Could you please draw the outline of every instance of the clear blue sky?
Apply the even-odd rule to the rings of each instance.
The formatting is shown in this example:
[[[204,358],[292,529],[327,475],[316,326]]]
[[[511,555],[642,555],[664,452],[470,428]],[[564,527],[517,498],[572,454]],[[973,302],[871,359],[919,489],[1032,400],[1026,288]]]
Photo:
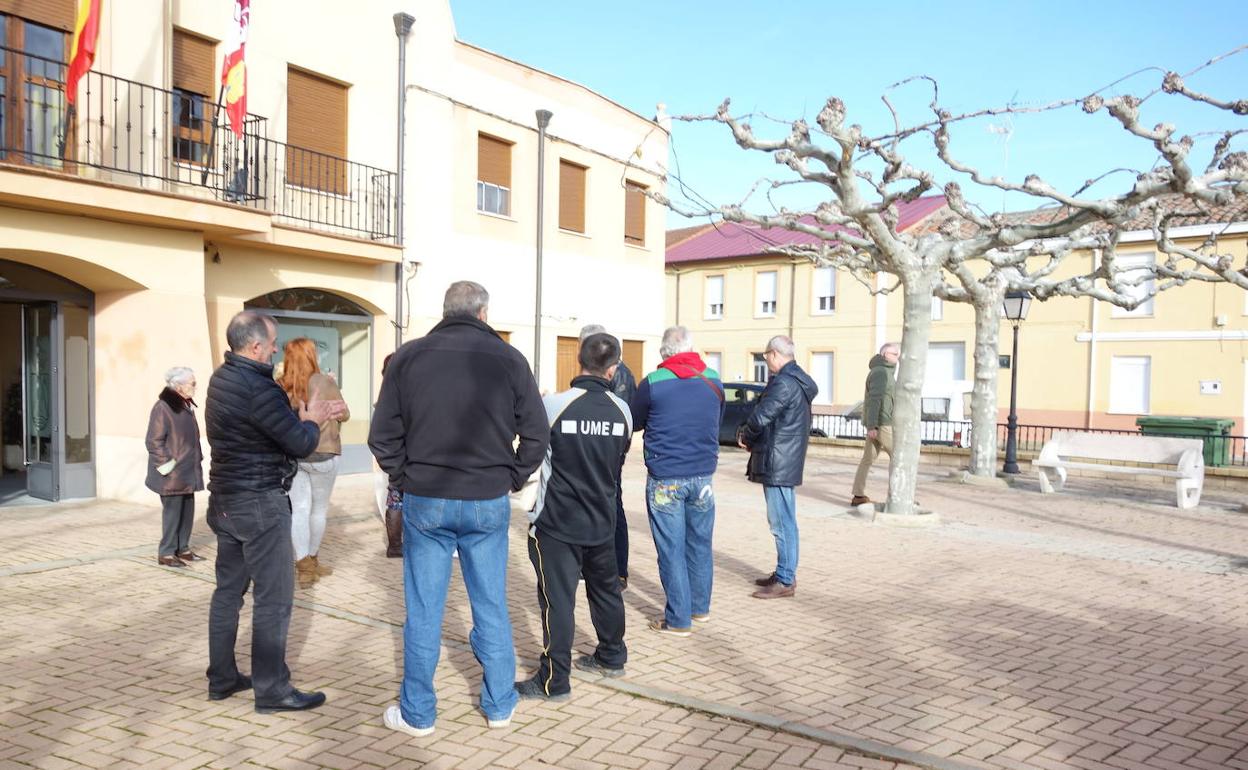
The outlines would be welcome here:
[[[1140,0],[1020,2],[900,2],[888,5],[811,0],[722,0],[634,0],[630,2],[451,0],[460,39],[581,83],[649,118],[660,101],[671,115],[711,113],[724,97],[731,97],[735,111],[761,113],[786,120],[803,115],[812,120],[828,96],[840,96],[849,106],[849,119],[878,134],[893,124],[879,96],[892,84],[914,74],[930,75],[940,81],[942,105],[956,112],[1013,102],[1029,105],[1082,96],[1146,66],[1187,72],[1211,58],[1248,42],[1248,0],[1222,0],[1179,4]],[[1156,154],[1146,142],[1128,136],[1104,111],[1092,116],[1068,109],[1050,115],[1014,117],[1008,142],[989,130],[989,123],[1005,128],[1001,118],[965,125],[954,136],[956,154],[986,170],[1018,179],[1035,172],[1070,193],[1086,179],[1117,167],[1148,168]],[[738,149],[723,126],[675,124],[672,144],[684,183],[714,202],[738,202],[761,175],[784,179],[785,169]],[[1148,126],[1165,119],[1184,133],[1248,128],[1248,118],[1208,108],[1194,109],[1179,98],[1160,94],[1144,105]],[[1193,77],[1188,85],[1226,99],[1248,98],[1248,51]],[[909,123],[927,119],[930,91],[913,84],[890,96]],[[1145,72],[1107,92],[1144,94],[1160,84],[1161,72]],[[944,180],[956,177],[935,167],[929,141],[919,139],[906,155]],[[1003,201],[1000,192],[971,193],[967,194],[987,209],[1031,207],[1023,196]],[[1110,195],[1128,188],[1131,177],[1122,175],[1096,189]],[[811,202],[818,191],[788,193],[790,206]],[[755,131],[787,133],[786,129],[759,116]],[[691,224],[672,214],[669,227]],[[755,198],[753,208],[769,209],[766,199]],[[1205,156],[1214,139],[1199,140]],[[1237,148],[1248,149],[1248,138],[1239,138]]]

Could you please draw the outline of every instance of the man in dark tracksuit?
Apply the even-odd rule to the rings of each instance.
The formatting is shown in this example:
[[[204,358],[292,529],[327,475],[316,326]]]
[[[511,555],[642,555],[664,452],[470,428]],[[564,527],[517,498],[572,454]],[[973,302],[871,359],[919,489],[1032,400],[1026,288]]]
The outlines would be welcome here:
[[[622,676],[626,660],[624,608],[620,591],[614,544],[616,498],[622,456],[628,451],[632,430],[628,405],[611,393],[609,380],[619,360],[620,346],[613,336],[601,333],[588,336],[579,348],[580,375],[572,380],[571,389],[544,399],[550,426],[550,443],[541,471],[539,490],[528,541],[530,557],[536,571],[544,637],[539,669],[533,678],[516,683],[521,698],[563,701],[569,697],[571,653],[574,630],[574,607],[579,575],[583,573],[591,618],[599,641],[595,653],[577,658],[577,668],[609,676]]]
[[[616,487],[616,513],[615,546],[617,567],[621,589],[626,589],[628,584],[629,538],[627,521],[623,504],[622,483]],[[637,389],[636,379],[622,358],[618,364],[614,374],[610,379],[610,390],[626,404],[631,404]],[[587,324],[580,331],[579,340],[582,344],[590,335],[607,332],[600,324]],[[621,457],[621,478],[625,458]]]

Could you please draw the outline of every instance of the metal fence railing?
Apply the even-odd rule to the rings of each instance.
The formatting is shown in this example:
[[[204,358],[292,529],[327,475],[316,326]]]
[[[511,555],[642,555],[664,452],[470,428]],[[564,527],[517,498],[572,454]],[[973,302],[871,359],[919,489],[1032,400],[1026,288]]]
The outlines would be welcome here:
[[[210,198],[253,207],[307,227],[384,242],[395,242],[396,173],[267,138],[268,120],[248,114],[241,138],[228,129],[224,113],[210,98],[177,89],[166,89],[92,70],[80,81],[72,111],[66,97],[67,63],[4,47],[0,47],[1,68],[10,82],[0,103],[0,162],[30,166],[91,179]]]
[[[1150,433],[1149,435],[1167,435],[1178,438],[1197,439],[1204,441],[1206,464],[1214,466],[1229,466],[1248,467],[1248,437],[1227,435],[1201,436]],[[1017,428],[1017,448],[1021,451],[1038,452],[1055,432],[1074,432],[1108,434],[1141,435],[1139,430],[1081,428],[1077,427],[1019,424]],[[921,440],[923,444],[961,447],[970,447],[971,421],[922,420],[920,431]],[[822,414],[813,416],[812,428],[829,438],[863,439],[866,432],[859,417]],[[998,451],[1004,451],[1008,427],[1005,422],[996,425]]]

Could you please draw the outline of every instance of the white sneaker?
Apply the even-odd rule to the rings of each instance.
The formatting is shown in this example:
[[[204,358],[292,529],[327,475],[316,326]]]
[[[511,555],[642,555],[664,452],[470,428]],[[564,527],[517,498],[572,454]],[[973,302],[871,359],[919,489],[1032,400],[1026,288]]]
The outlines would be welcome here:
[[[421,728],[414,727],[407,723],[402,716],[399,705],[390,705],[383,714],[383,722],[386,727],[409,735],[413,737],[424,737],[433,733],[435,728],[432,726]]]
[[[515,709],[513,709],[506,717],[499,719],[487,719],[487,726],[492,729],[502,729],[510,726],[512,717]]]

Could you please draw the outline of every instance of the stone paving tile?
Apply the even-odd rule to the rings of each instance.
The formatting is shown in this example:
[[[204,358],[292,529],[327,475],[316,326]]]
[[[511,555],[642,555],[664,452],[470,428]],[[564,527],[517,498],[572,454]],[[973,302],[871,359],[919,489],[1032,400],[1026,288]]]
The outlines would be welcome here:
[[[744,454],[726,450],[717,479],[716,590],[711,621],[688,640],[669,639],[644,631],[645,621],[663,611],[642,499],[644,472],[635,456],[628,464],[625,492],[633,543],[631,588],[625,595],[630,661],[624,682],[664,693],[943,757],[967,767],[1248,768],[1248,612],[1243,604],[1248,518],[1232,512],[1235,500],[1210,494],[1196,511],[1175,510],[1163,488],[1098,490],[1096,480],[1074,480],[1069,494],[1041,497],[1023,480],[1016,490],[990,490],[935,481],[941,471],[925,470],[919,499],[942,514],[943,525],[922,531],[877,527],[846,515],[842,504],[854,469],[849,462],[812,457],[798,501],[803,557],[795,599],[765,603],[749,598],[750,578],[769,572],[774,555],[758,488],[740,479]],[[159,508],[107,501],[0,511],[0,611],[0,764],[17,766],[274,767],[898,767],[806,738],[707,715],[578,679],[566,705],[522,704],[510,731],[487,731],[473,704],[480,672],[465,644],[471,621],[462,584],[454,578],[444,628],[448,644],[438,674],[441,711],[436,735],[417,742],[382,728],[379,712],[394,699],[401,662],[402,582],[398,560],[383,560],[368,478],[344,477],[338,484],[322,559],[339,570],[311,589],[298,592],[288,656],[297,685],[327,689],[331,703],[311,715],[256,716],[245,696],[214,704],[202,699],[211,567],[201,562],[189,575],[153,565]],[[541,629],[519,516],[513,525],[509,598],[522,674],[539,652]],[[592,649],[592,630],[584,606],[578,608],[578,649]],[[86,563],[22,575],[11,571],[68,558]],[[47,538],[49,515],[75,538]],[[213,548],[200,518],[195,540],[209,557]]]

